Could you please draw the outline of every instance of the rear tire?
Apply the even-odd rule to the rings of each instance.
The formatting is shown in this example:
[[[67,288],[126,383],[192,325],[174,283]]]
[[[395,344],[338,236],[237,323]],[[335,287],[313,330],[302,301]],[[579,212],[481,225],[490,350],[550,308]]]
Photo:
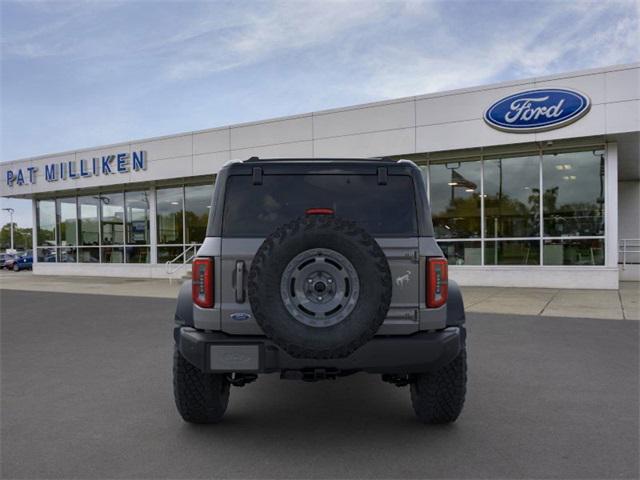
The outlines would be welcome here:
[[[221,374],[207,374],[202,372],[183,357],[176,347],[174,350],[173,377],[174,395],[176,406],[184,421],[191,423],[202,424],[218,423],[222,420],[228,405],[230,385],[225,375]]]
[[[463,346],[459,354],[451,363],[434,372],[418,374],[413,376],[410,387],[412,404],[415,412],[420,421],[427,424],[439,424],[452,423],[457,419],[463,408],[466,391],[467,370],[466,357],[466,346]]]
[[[16,264],[14,264],[13,267],[13,271],[15,272],[19,272],[20,270],[19,266]]]

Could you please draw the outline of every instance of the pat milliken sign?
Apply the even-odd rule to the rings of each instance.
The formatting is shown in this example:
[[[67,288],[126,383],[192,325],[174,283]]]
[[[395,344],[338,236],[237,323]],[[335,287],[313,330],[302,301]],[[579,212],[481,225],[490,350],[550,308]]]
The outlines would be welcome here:
[[[588,96],[575,90],[569,89],[551,88],[553,89],[534,89],[521,92],[502,98],[489,107],[484,114],[484,120],[491,127],[503,131],[515,133],[528,133],[544,131],[563,127],[579,119],[589,112],[591,104]]]
[[[147,164],[147,156],[145,151],[135,151],[131,153],[118,153],[85,159],[49,163],[44,165],[42,171],[36,166],[7,170],[4,176],[6,183],[9,187],[35,184],[40,176],[49,183],[69,179],[74,180],[90,177],[115,175],[146,170]]]

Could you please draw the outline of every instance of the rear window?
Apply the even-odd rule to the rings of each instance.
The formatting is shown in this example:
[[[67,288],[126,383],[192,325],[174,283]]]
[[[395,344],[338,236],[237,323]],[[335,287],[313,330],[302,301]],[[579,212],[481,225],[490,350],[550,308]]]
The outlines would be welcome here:
[[[374,236],[417,236],[417,218],[412,177],[405,175],[390,175],[386,185],[378,185],[377,175],[264,175],[262,185],[254,185],[251,176],[231,175],[227,182],[222,231],[224,236],[248,237],[267,236],[279,226],[291,220],[304,215],[308,208],[332,208],[337,217],[353,220]]]

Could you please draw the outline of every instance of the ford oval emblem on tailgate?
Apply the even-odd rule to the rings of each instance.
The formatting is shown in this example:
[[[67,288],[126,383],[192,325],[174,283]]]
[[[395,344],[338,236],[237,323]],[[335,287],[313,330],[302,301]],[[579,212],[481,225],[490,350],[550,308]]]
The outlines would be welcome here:
[[[243,321],[248,320],[252,318],[250,314],[245,312],[238,312],[230,314],[230,318],[235,321]]]

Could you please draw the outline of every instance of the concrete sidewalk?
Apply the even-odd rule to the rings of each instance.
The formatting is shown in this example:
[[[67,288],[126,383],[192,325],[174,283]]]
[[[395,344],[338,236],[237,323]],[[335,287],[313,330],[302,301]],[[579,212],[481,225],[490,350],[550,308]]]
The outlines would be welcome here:
[[[588,290],[484,287],[462,287],[466,310],[470,312],[588,318],[640,320],[640,284],[636,282],[622,282],[619,290]],[[31,291],[41,291],[67,293],[117,295],[143,297],[176,298],[180,282],[160,279],[149,279],[53,276],[33,275],[31,271],[14,272],[0,271],[0,289]]]
[[[466,310],[473,312],[552,316],[567,317],[640,320],[640,284],[636,282],[621,282],[619,290],[544,289],[534,288],[462,287]]]

